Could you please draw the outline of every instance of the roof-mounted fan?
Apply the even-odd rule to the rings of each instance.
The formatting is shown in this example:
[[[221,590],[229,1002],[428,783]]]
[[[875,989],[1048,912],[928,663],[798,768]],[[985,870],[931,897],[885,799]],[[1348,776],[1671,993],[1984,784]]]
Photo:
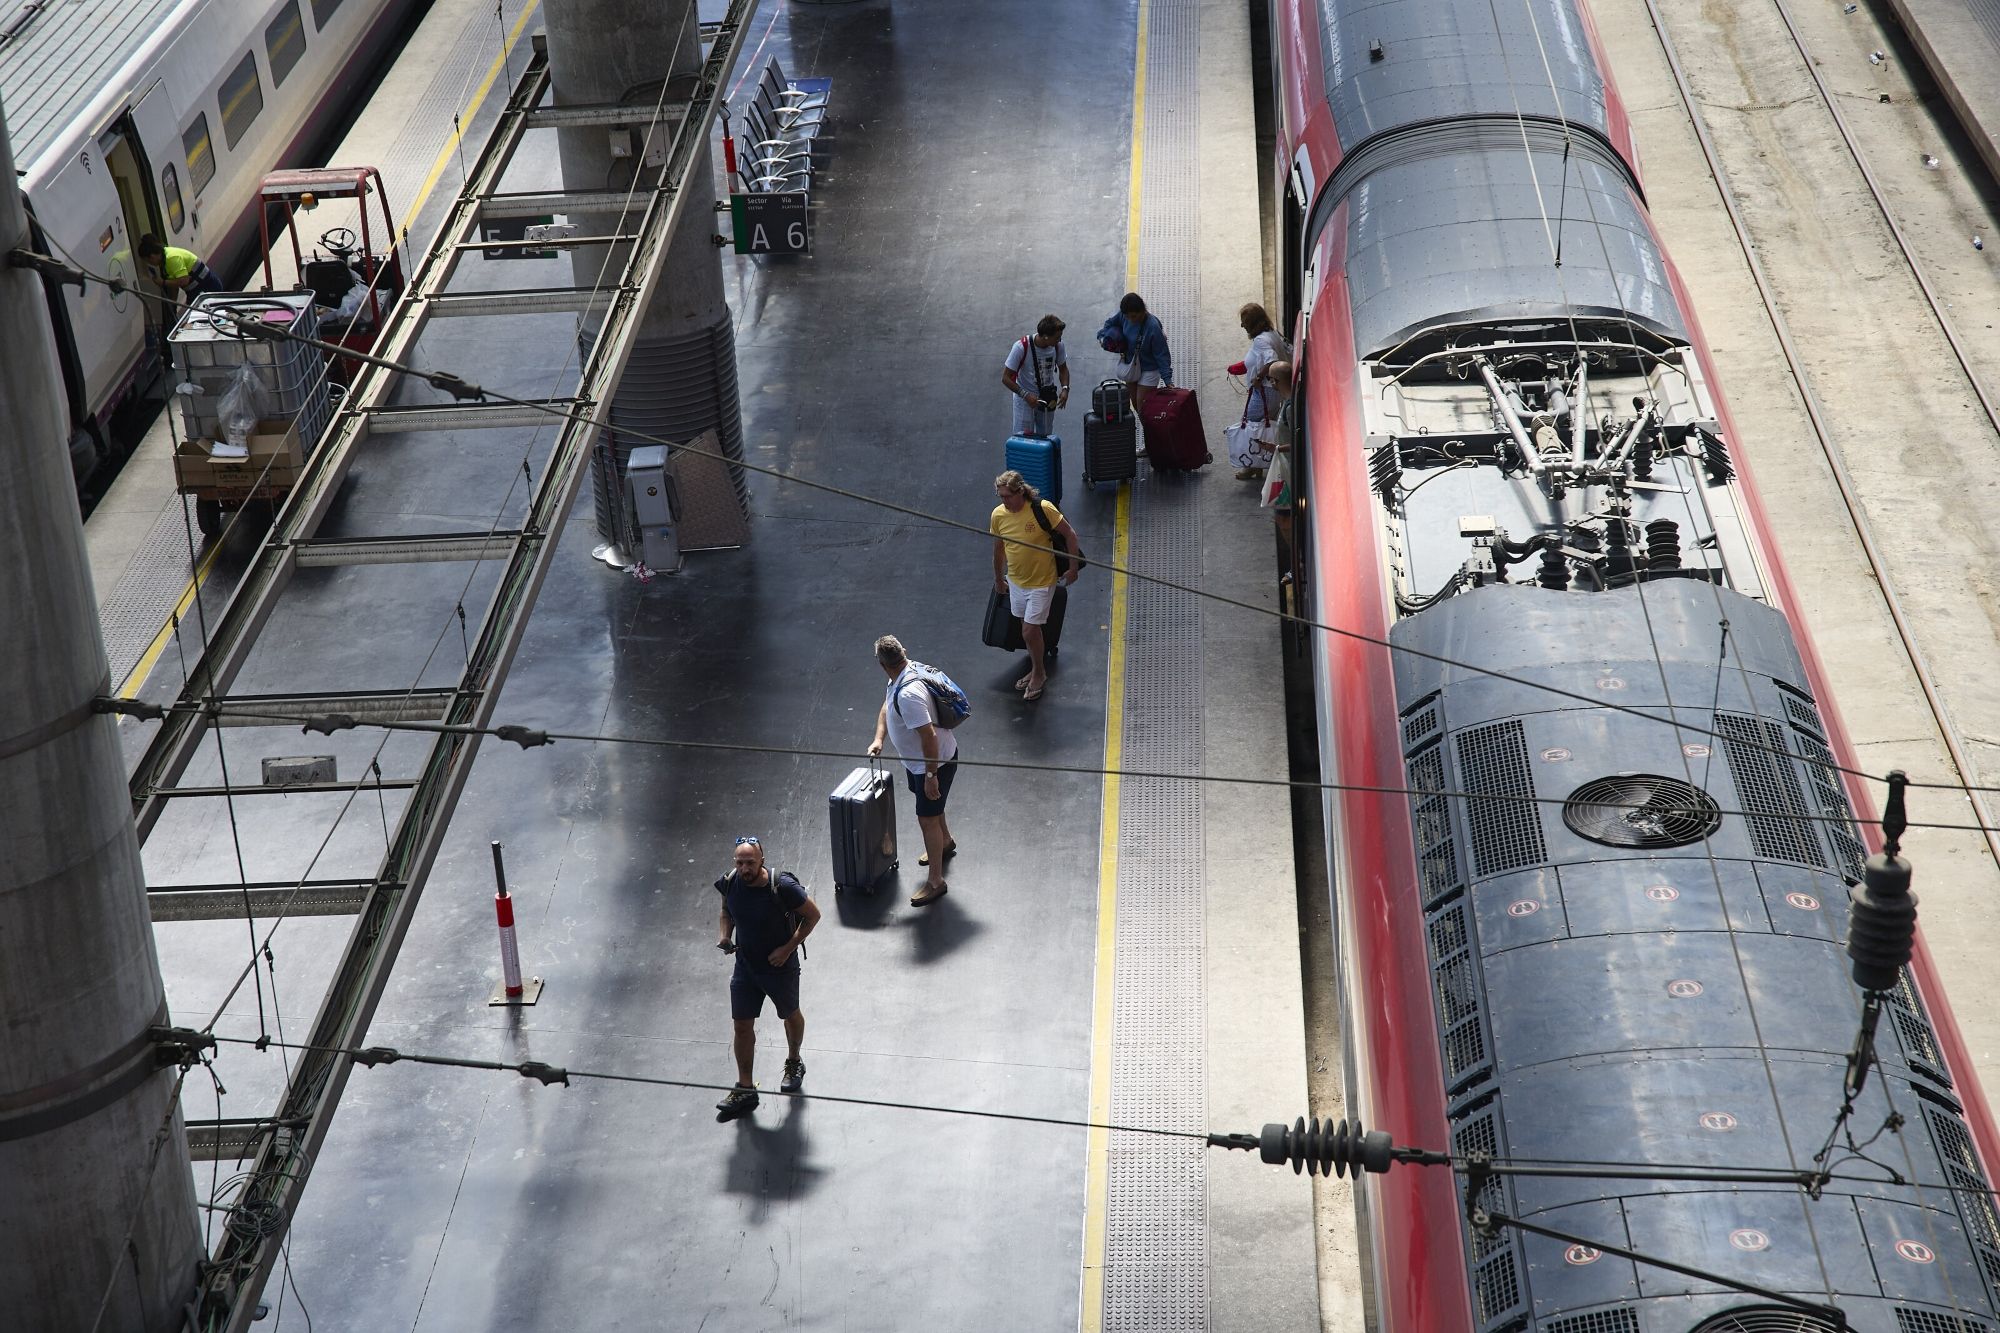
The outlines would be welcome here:
[[[1562,815],[1567,826],[1580,836],[1603,845],[1633,848],[1662,848],[1683,846],[1709,837],[1722,823],[1717,803],[1699,788],[1682,780],[1652,774],[1621,774],[1587,781],[1567,798]]]
[[[1699,1324],[1693,1333],[1836,1333],[1836,1324],[1812,1313],[1775,1307],[1758,1307],[1729,1312]]]

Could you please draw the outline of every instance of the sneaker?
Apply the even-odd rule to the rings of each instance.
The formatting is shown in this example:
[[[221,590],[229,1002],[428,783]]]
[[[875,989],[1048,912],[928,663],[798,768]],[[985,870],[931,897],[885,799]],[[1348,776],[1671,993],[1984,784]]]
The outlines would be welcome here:
[[[788,1058],[784,1065],[783,1075],[778,1090],[784,1094],[797,1094],[802,1092],[806,1069],[801,1058]]]
[[[733,1087],[717,1105],[717,1122],[727,1122],[753,1111],[759,1105],[759,1095],[755,1088],[738,1084]]]

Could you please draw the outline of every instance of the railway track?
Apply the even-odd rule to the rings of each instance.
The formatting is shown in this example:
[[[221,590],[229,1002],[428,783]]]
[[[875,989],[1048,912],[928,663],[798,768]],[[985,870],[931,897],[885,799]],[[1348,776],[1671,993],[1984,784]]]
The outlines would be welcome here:
[[[1674,38],[1656,0],[1642,0],[1670,73],[1681,109],[1692,128],[1792,382],[1803,403],[1814,440],[1827,465],[1844,511],[1954,773],[1920,775],[1946,781],[1952,776],[1972,789],[1988,782],[1948,704],[1939,678],[1869,512],[1869,497],[1857,481],[1788,318],[1786,304],[1775,287]],[[1996,450],[2000,450],[2000,414],[1995,394],[1959,330],[1917,247],[1912,243],[1823,71],[1785,0],[1759,0],[1775,15],[1813,88],[1817,103],[1835,127],[1847,160],[1851,161],[1930,317],[1953,356],[1960,377],[1978,403]],[[2000,830],[1986,793],[1969,789],[1965,794],[1988,855],[2000,870]]]

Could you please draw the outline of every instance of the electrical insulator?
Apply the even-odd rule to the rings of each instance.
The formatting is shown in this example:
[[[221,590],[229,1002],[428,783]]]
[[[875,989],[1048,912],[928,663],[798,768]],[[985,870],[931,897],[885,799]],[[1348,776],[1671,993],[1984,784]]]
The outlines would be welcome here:
[[[1607,547],[1603,565],[1606,587],[1626,587],[1635,581],[1636,560],[1630,547],[1634,525],[1621,518],[1615,517],[1608,519],[1605,526]]]
[[[1677,569],[1682,566],[1682,560],[1678,525],[1674,520],[1662,518],[1648,522],[1645,526],[1648,569],[1656,571]]]
[[[1883,820],[1885,836],[1884,851],[1870,858],[1864,868],[1864,883],[1850,890],[1850,921],[1847,951],[1852,963],[1852,979],[1865,991],[1888,991],[1897,986],[1900,972],[1912,956],[1917,916],[1917,900],[1910,891],[1911,871],[1909,862],[1899,857],[1899,837],[1906,825],[1904,802],[1905,774],[1899,770],[1888,775],[1889,795]]]
[[[1569,562],[1560,549],[1553,547],[1545,547],[1542,552],[1540,565],[1536,579],[1543,588],[1558,590],[1568,589],[1570,582]]]
[[[1266,1123],[1260,1135],[1260,1159],[1267,1164],[1291,1163],[1296,1175],[1304,1171],[1326,1176],[1387,1172],[1393,1160],[1391,1135],[1382,1131],[1365,1132],[1359,1122],[1314,1118],[1309,1122],[1301,1116],[1290,1128],[1278,1123]]]

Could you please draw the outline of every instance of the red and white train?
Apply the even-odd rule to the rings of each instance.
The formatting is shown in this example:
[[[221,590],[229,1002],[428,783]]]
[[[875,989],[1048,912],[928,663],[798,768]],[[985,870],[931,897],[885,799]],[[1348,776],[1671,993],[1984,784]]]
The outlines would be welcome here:
[[[1843,951],[1847,896],[1870,846],[1852,817],[1869,802],[1787,576],[1688,298],[1650,220],[1629,128],[1583,0],[1273,0],[1287,288],[1300,361],[1294,572],[1311,643],[1323,777],[1413,795],[1329,790],[1325,808],[1351,1104],[1401,1143],[1515,1160],[1805,1170],[1832,1128],[1862,1005]],[[1495,1178],[1472,1203],[1568,1238],[1471,1226],[1462,1180],[1445,1170],[1403,1167],[1360,1183],[1376,1317],[1391,1333],[1812,1333],[1984,1333],[2000,1325],[2000,1224],[1988,1186],[2000,1139],[1922,945],[1884,1019],[1877,1069],[1852,1121],[1886,1170],[1854,1164],[1823,1192],[1688,1179]]]

